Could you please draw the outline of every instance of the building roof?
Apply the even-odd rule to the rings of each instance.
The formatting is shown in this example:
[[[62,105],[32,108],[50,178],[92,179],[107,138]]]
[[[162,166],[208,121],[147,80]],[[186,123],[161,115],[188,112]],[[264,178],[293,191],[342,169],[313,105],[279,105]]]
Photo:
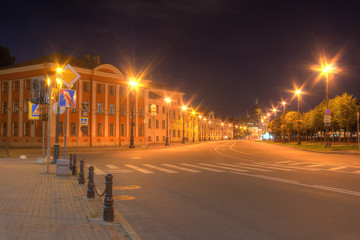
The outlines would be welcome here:
[[[170,87],[164,84],[156,83],[152,82],[149,84],[150,88],[159,89],[170,91],[177,91],[175,92],[184,93],[175,88]]]
[[[162,99],[164,98],[150,91],[149,94],[149,99]]]
[[[39,58],[33,59],[19,63],[3,67],[0,68],[0,70],[13,68],[22,67],[46,63],[58,63],[62,65],[69,64],[74,67],[77,67],[87,69],[92,69],[101,64],[94,64],[91,60],[87,60],[85,59],[58,53]]]

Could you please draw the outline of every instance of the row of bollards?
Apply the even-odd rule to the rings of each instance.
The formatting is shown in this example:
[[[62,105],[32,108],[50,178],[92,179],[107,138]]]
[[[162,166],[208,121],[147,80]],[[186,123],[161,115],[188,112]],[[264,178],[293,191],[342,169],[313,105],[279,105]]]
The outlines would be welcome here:
[[[103,219],[104,221],[113,222],[114,220],[114,213],[112,188],[113,182],[113,177],[111,174],[107,174],[105,177],[106,182],[105,183],[106,187],[104,192],[101,196],[105,193],[104,204]],[[95,168],[92,166],[89,167],[88,176],[88,181],[87,198],[95,198],[95,192],[96,190],[94,178],[94,172]],[[69,167],[71,171],[73,176],[77,176],[76,158],[76,154],[70,154],[70,165]],[[79,184],[85,184],[85,180],[84,161],[82,158],[80,161],[80,167],[79,176],[78,178]]]

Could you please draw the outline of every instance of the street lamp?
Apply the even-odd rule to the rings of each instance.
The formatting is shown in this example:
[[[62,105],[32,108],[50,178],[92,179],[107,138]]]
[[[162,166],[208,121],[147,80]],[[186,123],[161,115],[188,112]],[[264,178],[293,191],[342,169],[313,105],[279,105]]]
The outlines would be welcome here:
[[[169,105],[171,101],[172,100],[168,97],[166,97],[165,100],[165,102],[167,106],[166,121],[166,139],[165,146],[169,146],[169,136],[168,138],[169,132],[168,128],[169,116]]]
[[[299,89],[295,91],[296,96],[297,94],[298,102],[298,122],[297,129],[298,127],[297,140],[297,145],[301,145],[300,134],[300,94],[302,93],[300,89]]]
[[[192,123],[193,131],[192,142],[195,142],[195,130],[194,132],[195,128],[194,130],[195,124],[194,125],[195,121],[195,116],[196,112],[194,111],[192,111],[192,117],[191,115],[192,119]]]
[[[284,116],[283,127],[283,143],[287,142],[286,141],[285,136],[285,125],[286,127],[285,123],[286,111],[286,102],[284,101],[282,101]]]
[[[59,143],[59,126],[60,108],[60,90],[62,86],[62,81],[58,78],[56,78],[56,80],[58,92],[57,110],[56,115],[56,125],[55,134],[54,153],[54,158],[52,162],[50,163],[55,164],[57,163],[57,159],[59,159],[60,144]],[[63,70],[61,68],[57,68],[57,73],[59,73]],[[47,113],[50,114],[50,113],[51,112]]]
[[[328,111],[329,107],[329,99],[328,101],[329,95],[328,91],[329,79],[329,72],[330,74],[333,70],[332,66],[327,65],[325,66],[324,66],[322,70],[324,73],[326,77],[326,111]],[[329,127],[328,123],[325,123],[325,148],[331,147],[330,141],[329,138]],[[331,116],[330,114],[327,115]]]
[[[185,144],[185,112],[187,109],[187,107],[185,106],[180,107],[182,108],[183,114],[183,127],[182,134],[183,132],[182,139],[182,144]]]
[[[221,129],[222,141],[223,139],[223,133],[224,123],[221,123]]]
[[[131,98],[131,122],[130,139],[130,143],[129,148],[135,148],[134,141],[134,125],[135,127],[134,118],[134,92],[133,92],[136,88],[138,84],[136,81],[130,80],[129,82]]]

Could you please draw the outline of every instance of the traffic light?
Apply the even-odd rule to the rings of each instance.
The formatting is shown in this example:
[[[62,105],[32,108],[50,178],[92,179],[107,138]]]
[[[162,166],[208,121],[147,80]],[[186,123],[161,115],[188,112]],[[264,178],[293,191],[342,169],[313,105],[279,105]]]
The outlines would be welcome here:
[[[45,104],[46,102],[47,88],[46,83],[46,79],[37,78],[33,78],[31,84],[31,92],[30,94],[31,102],[35,104]]]

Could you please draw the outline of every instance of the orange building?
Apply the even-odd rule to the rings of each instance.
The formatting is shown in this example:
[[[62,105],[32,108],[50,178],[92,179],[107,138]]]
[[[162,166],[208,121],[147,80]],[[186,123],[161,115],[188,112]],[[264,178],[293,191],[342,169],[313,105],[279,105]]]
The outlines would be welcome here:
[[[0,93],[1,107],[0,116],[0,142],[6,142],[14,146],[40,146],[42,141],[42,120],[29,120],[28,115],[28,102],[30,97],[32,78],[50,79],[52,90],[52,105],[56,100],[56,79],[57,69],[69,64],[79,73],[80,78],[71,88],[76,90],[76,108],[67,108],[67,129],[65,133],[65,114],[60,115],[59,128],[59,141],[61,148],[64,141],[64,135],[67,134],[67,146],[102,146],[106,145],[121,146],[129,145],[130,138],[131,112],[132,102],[134,106],[134,133],[135,145],[147,144],[147,135],[146,106],[148,106],[149,80],[142,79],[133,95],[131,94],[127,77],[115,66],[108,64],[101,64],[98,55],[90,59],[90,55],[85,55],[84,59],[58,54],[48,56],[5,67],[0,68]],[[80,130],[80,120],[83,103],[88,104],[88,126]],[[51,144],[55,143],[56,116],[51,110],[50,121]]]

